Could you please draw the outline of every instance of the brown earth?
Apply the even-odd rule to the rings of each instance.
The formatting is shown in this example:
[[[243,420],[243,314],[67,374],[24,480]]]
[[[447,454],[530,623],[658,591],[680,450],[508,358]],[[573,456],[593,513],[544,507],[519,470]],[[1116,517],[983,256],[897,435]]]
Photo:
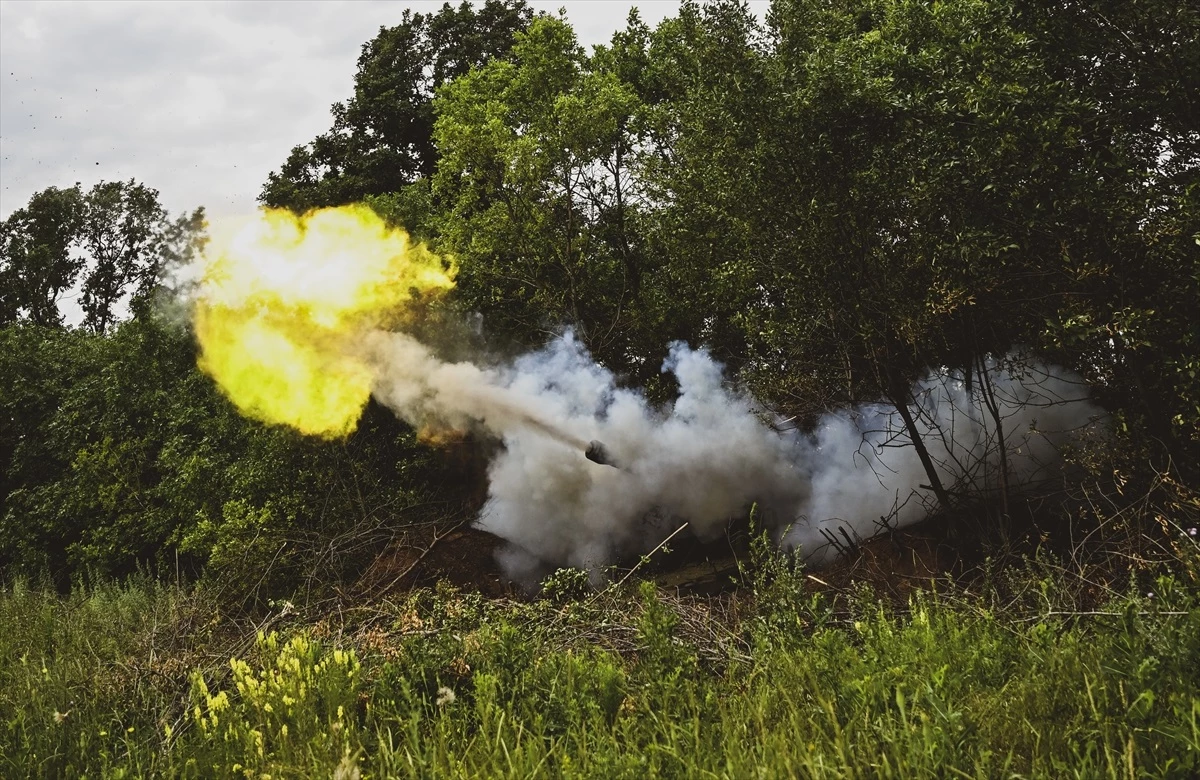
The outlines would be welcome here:
[[[467,521],[456,523],[429,523],[407,529],[399,539],[378,555],[359,580],[357,586],[361,595],[370,598],[446,581],[460,589],[475,592],[491,597],[510,595],[514,590],[496,563],[495,550],[504,542],[488,532],[470,527]]]
[[[363,597],[374,598],[444,581],[460,589],[492,597],[512,596],[520,589],[505,576],[494,557],[503,540],[487,532],[471,527],[466,520],[457,523],[432,523],[408,528],[400,539],[379,554],[358,582],[358,591]],[[855,583],[864,583],[879,592],[902,600],[915,589],[929,586],[936,579],[958,571],[960,564],[959,556],[932,528],[925,532],[919,527],[859,543],[834,564],[805,574],[814,590],[843,590]],[[688,593],[718,593],[747,585],[742,569],[750,562],[747,550],[724,539],[705,545],[693,539],[679,539],[669,553],[659,553],[643,566],[633,559],[627,567],[640,569],[633,574],[654,581],[661,587]]]

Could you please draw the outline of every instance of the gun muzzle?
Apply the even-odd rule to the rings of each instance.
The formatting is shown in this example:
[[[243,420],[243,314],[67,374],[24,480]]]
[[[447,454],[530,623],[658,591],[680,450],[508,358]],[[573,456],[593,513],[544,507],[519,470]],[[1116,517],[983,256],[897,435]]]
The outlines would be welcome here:
[[[621,467],[612,457],[607,448],[603,443],[597,440],[592,440],[588,445],[584,454],[587,459],[598,464],[620,469]]]

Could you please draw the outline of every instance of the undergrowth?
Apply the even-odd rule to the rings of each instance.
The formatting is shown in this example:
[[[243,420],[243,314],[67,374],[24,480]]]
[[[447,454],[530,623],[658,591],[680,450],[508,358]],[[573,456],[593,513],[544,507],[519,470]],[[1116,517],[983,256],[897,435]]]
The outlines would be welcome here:
[[[1156,578],[1150,591],[1138,579],[1098,608],[1072,611],[1052,578],[1029,585],[1042,601],[999,601],[992,593],[944,584],[896,604],[860,588],[838,593],[810,591],[802,571],[778,557],[759,567],[752,587],[731,595],[701,598],[672,595],[645,583],[528,602],[495,601],[444,587],[376,603],[307,613],[285,603],[257,622],[227,618],[203,592],[141,581],[97,587],[65,597],[16,581],[0,592],[0,775],[7,777],[483,777],[1113,777],[1195,777],[1200,767],[1200,591],[1187,566]]]

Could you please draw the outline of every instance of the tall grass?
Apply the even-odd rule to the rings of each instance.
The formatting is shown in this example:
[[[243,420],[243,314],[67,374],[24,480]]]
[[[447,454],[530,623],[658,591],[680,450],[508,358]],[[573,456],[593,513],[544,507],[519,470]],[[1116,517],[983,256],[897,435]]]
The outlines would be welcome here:
[[[647,584],[568,601],[492,602],[443,588],[333,616],[284,619],[262,633],[224,619],[202,595],[148,582],[100,587],[63,598],[18,582],[0,592],[0,775],[7,777],[492,777],[981,777],[1195,777],[1200,769],[1200,602],[1196,587],[1163,576],[1150,593],[1135,588],[1099,610],[1053,615],[996,610],[988,599],[959,592],[918,592],[903,606],[888,605],[863,592],[837,598],[809,594],[785,576],[757,596],[687,599],[660,593]]]
[[[76,777],[86,773],[120,774],[119,769],[156,748],[163,721],[178,706],[180,673],[197,658],[181,640],[180,632],[190,632],[189,644],[201,645],[207,634],[193,626],[198,599],[168,586],[141,579],[124,585],[103,585],[62,598],[48,588],[32,587],[20,579],[0,591],[0,776]]]

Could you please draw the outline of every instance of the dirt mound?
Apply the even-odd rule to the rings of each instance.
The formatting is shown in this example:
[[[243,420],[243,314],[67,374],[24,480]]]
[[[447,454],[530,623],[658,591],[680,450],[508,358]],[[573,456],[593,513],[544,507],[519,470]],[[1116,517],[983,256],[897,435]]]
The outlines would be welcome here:
[[[474,527],[465,521],[432,523],[408,527],[398,540],[378,555],[359,580],[357,590],[363,597],[375,598],[445,581],[460,589],[492,597],[514,596],[522,591],[500,569],[494,555],[504,540]],[[857,543],[832,565],[806,574],[814,590],[842,591],[859,582],[868,584],[875,591],[903,600],[915,589],[929,586],[933,580],[956,571],[962,563],[958,555],[933,528],[924,533],[918,528]],[[724,539],[708,544],[682,537],[669,551],[660,551],[643,566],[635,560],[627,564],[641,568],[635,575],[653,580],[661,587],[695,594],[724,592],[748,585],[750,557],[744,541]]]
[[[929,586],[937,578],[952,574],[960,568],[960,556],[954,549],[941,541],[936,529],[915,528],[858,542],[844,550],[839,558],[831,564],[819,569],[806,570],[808,583],[816,591],[841,591],[856,583],[865,583],[878,592],[903,600],[915,589]],[[717,593],[748,585],[752,574],[750,552],[744,540],[724,538],[710,544],[702,544],[695,540],[685,540],[669,553],[643,568],[643,573],[661,587],[692,593]]]
[[[822,589],[843,590],[856,583],[865,583],[878,593],[887,593],[899,600],[905,600],[913,590],[930,587],[934,580],[955,572],[960,568],[961,560],[959,553],[941,540],[940,536],[934,533],[922,533],[920,527],[910,531],[898,532],[859,543],[829,567],[809,573],[809,579],[817,591]]]
[[[379,597],[389,593],[446,581],[459,588],[492,597],[508,595],[514,592],[511,585],[498,566],[494,552],[503,541],[492,534],[472,527],[465,520],[457,523],[431,523],[408,527],[398,540],[377,556],[358,582],[358,589],[363,596]]]

